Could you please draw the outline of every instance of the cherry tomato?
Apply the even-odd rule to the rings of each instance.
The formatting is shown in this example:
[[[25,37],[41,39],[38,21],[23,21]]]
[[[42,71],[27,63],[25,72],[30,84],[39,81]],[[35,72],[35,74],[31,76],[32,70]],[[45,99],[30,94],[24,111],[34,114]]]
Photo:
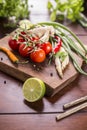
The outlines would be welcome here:
[[[33,51],[30,55],[31,60],[35,62],[39,62],[39,63],[44,61],[46,57],[45,51],[42,49],[38,48],[37,50]]]
[[[20,32],[20,33],[17,40],[18,40],[19,43],[24,42],[25,42],[25,38],[23,36],[25,35],[26,37],[26,33],[24,31]]]
[[[21,36],[19,36],[18,41],[19,43],[24,42],[25,42],[25,39]]]
[[[22,31],[21,33],[22,35],[26,35],[26,32]]]
[[[19,48],[19,52],[21,56],[26,57],[28,57],[30,53],[29,52],[33,49],[31,47],[27,46],[25,45],[27,44],[20,44]]]
[[[50,53],[52,50],[52,46],[50,42],[44,42],[46,43],[42,43],[40,48],[44,50],[46,54],[46,55]]]
[[[15,39],[10,38],[8,42],[9,45],[11,49],[17,51],[19,48],[19,44],[17,40]]]

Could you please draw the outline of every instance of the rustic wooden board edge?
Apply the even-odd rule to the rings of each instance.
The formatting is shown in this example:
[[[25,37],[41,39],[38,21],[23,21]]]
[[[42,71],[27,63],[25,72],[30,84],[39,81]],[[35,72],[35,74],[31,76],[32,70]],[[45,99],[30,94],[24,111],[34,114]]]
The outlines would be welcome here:
[[[14,67],[8,65],[3,62],[0,62],[0,71],[1,71],[5,73],[10,76],[12,76],[14,78],[23,82],[26,82],[24,81],[31,77],[30,75],[23,72]],[[54,89],[49,86],[49,85],[45,83],[46,85],[46,96],[51,96],[53,94],[54,90]],[[17,74],[20,73],[20,76]],[[13,70],[14,68],[14,72]],[[10,73],[9,74],[9,72],[10,72]],[[50,89],[49,90],[49,88],[50,88]]]
[[[18,80],[19,80],[23,82],[27,79],[31,77],[30,75],[23,72],[14,67],[9,66],[10,65],[5,64],[4,62],[0,62],[0,70],[5,73],[13,77]],[[55,89],[51,88],[48,84],[44,83],[46,84],[46,96],[51,96],[52,97],[65,87],[75,80],[79,73],[77,73],[69,79],[67,80],[57,88]],[[19,77],[18,73],[19,71],[20,75]],[[13,69],[13,67],[14,68],[14,72]]]
[[[28,72],[27,74],[24,70],[23,72],[21,67],[21,69],[18,69],[18,67],[12,64],[10,60],[9,60],[7,56],[2,55],[2,57],[4,57],[3,61],[0,61],[0,70],[4,72],[5,73],[6,73],[11,76],[23,82],[28,78],[31,77],[35,77],[33,75],[31,76]],[[64,80],[62,84],[61,85],[61,81],[57,82],[55,88],[54,87],[50,87],[45,81],[46,85],[46,95],[49,96],[53,96],[61,90],[70,83],[75,80],[76,76],[77,78],[77,73],[79,72],[75,71],[74,73],[75,73],[74,77],[73,75],[69,78],[71,79],[66,79],[65,77],[66,81]],[[0,42],[3,47],[3,45],[6,46],[8,48],[10,47],[6,44],[7,42],[9,37],[7,36],[0,41]],[[78,60],[79,58],[80,62],[79,60],[81,67],[82,65],[82,59],[79,57],[75,58]],[[51,81],[51,82],[53,86],[53,82],[55,85],[54,81]],[[59,85],[57,88],[57,83],[59,83]],[[75,70],[74,68],[73,70]],[[19,74],[20,72],[20,76]],[[2,44],[3,43],[5,44]]]
[[[3,60],[0,61],[0,70],[9,75],[23,82],[27,79],[31,77],[34,77],[34,75],[31,76],[28,72],[27,74],[26,71],[22,71],[23,68],[21,67],[23,66],[19,66],[21,65],[11,63],[10,59],[8,59],[8,58],[5,53],[4,55],[2,51],[1,56],[2,57],[4,57]],[[64,77],[64,79],[62,83],[61,81],[62,79],[59,81],[60,83],[58,83],[58,87],[56,82],[55,86],[56,84],[55,88],[51,86],[48,86],[50,85],[46,82],[45,81],[46,87],[46,95],[49,96],[53,96],[61,90],[68,85],[73,81],[74,81],[78,74],[78,73],[73,66],[71,62],[70,61],[69,68],[70,70],[70,65],[72,69],[73,67],[74,74],[71,75],[69,79],[67,78],[65,78],[67,76],[66,73],[66,71]],[[79,61],[81,66],[82,66],[82,62],[83,63],[81,58],[79,56]],[[52,81],[52,85],[53,83],[55,81]],[[20,67],[22,68],[20,69],[19,70]],[[68,74],[69,74],[69,72],[67,73]]]
[[[25,72],[21,72],[21,71],[16,69],[15,67],[14,70],[16,71],[13,71],[13,67],[10,66],[5,64],[4,62],[0,62],[0,70],[5,73],[19,80],[24,82],[28,77],[29,79],[29,75],[25,74],[23,73]],[[18,70],[20,73],[20,77],[18,74]],[[9,72],[10,72],[10,73],[9,74]]]
[[[71,77],[71,78],[66,81],[65,82],[65,83],[60,85],[60,87],[56,88],[52,94],[51,93],[51,97],[52,97],[60,91],[65,87],[66,87],[76,79],[79,74],[80,73],[75,73],[77,74]]]

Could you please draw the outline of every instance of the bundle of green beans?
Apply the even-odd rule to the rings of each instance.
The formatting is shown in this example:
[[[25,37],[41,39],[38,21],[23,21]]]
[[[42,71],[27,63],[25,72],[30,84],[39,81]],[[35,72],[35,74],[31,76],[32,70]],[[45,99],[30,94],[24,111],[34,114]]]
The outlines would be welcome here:
[[[53,26],[57,31],[57,35],[62,39],[63,43],[63,45],[62,45],[64,48],[68,53],[68,54],[72,60],[72,62],[77,71],[82,74],[87,75],[87,73],[82,70],[82,69],[76,60],[73,55],[73,50],[74,52],[74,53],[79,54],[85,62],[86,64],[87,62],[87,60],[86,56],[85,56],[87,54],[87,50],[85,46],[84,45],[80,40],[73,32],[63,25],[59,23],[53,22],[42,22],[44,23],[39,23],[40,25],[44,25]],[[84,51],[85,55],[83,54],[83,52],[78,47],[75,43],[76,41],[81,47]],[[66,32],[70,34],[70,35],[69,35],[63,32]],[[70,37],[71,34],[72,38]]]

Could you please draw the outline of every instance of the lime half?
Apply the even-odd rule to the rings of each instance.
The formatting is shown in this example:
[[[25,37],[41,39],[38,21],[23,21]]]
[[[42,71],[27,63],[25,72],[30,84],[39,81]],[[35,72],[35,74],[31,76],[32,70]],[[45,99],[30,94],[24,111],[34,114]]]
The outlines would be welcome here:
[[[45,85],[43,81],[37,78],[30,78],[26,80],[23,85],[23,93],[25,100],[29,101],[30,102],[34,102],[40,99],[44,96],[46,90]]]

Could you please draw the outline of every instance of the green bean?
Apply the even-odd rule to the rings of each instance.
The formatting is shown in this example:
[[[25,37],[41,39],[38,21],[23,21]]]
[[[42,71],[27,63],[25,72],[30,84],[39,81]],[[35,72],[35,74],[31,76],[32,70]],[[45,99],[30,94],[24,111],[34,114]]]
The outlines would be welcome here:
[[[79,50],[77,45],[68,37],[66,38],[67,37],[63,37],[65,38],[67,42],[74,51],[82,57],[85,61],[86,62],[87,62],[87,58],[85,56],[82,52],[83,51]]]
[[[61,28],[70,33],[81,46],[87,54],[87,50],[79,39],[73,32],[63,25],[59,23],[53,22],[41,22],[43,23],[39,23],[37,24],[43,25],[47,25],[54,26],[54,28],[57,26]]]
[[[78,47],[72,39],[62,31],[58,28],[55,28],[58,30],[58,34],[61,34],[62,35],[61,39],[62,37],[66,39],[67,42],[73,50],[83,58],[86,63],[87,63],[87,59],[83,53],[84,52],[80,49],[78,49]]]
[[[63,25],[59,23],[53,22],[43,22],[38,24],[43,25],[47,25],[52,26],[56,29],[58,30],[58,36],[62,39],[63,43],[62,45],[67,52],[71,58],[73,64],[77,71],[82,74],[87,75],[87,73],[83,71],[79,64],[77,62],[74,56],[73,57],[73,53],[71,49],[72,48],[73,48],[75,52],[81,56],[85,61],[87,64],[87,59],[82,52],[82,51],[79,50],[78,47],[70,37],[63,32],[63,31],[67,31],[75,40],[75,41],[79,43],[82,48],[85,52],[87,55],[87,50],[84,45],[75,34],[66,27]]]
[[[64,49],[67,51],[73,62],[74,66],[78,72],[82,74],[87,75],[87,73],[83,71],[79,65],[76,60],[73,56],[73,54],[69,46],[65,40],[63,39],[62,39],[64,44],[63,45]]]
[[[62,45],[64,48],[68,53],[71,58],[74,65],[74,66],[78,72],[82,74],[87,75],[87,73],[83,71],[79,65],[76,60],[73,56],[72,50],[71,49],[66,40],[67,39],[64,39],[60,34],[59,37],[61,37],[63,42],[63,45]]]

